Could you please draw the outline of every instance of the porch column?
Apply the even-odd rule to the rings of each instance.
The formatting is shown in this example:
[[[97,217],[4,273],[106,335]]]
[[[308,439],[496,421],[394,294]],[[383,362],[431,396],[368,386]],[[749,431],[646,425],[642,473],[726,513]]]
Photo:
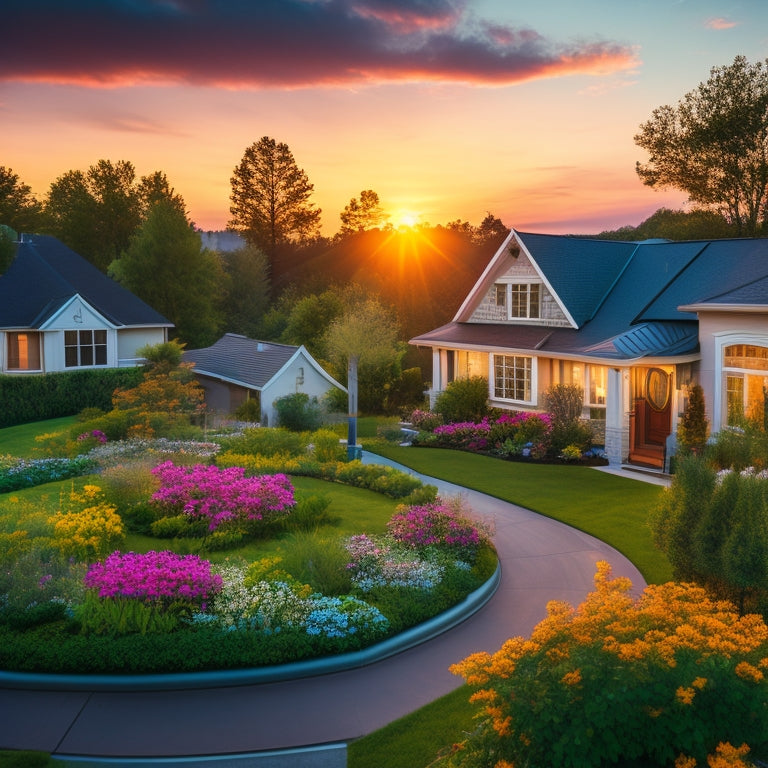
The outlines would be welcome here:
[[[432,355],[432,383],[431,388],[428,393],[430,409],[433,408],[438,394],[442,389],[442,374],[441,357],[443,357],[440,348],[433,348]]]
[[[609,368],[607,379],[605,447],[607,457],[611,465],[618,465],[622,463],[629,451],[629,370],[625,368]]]

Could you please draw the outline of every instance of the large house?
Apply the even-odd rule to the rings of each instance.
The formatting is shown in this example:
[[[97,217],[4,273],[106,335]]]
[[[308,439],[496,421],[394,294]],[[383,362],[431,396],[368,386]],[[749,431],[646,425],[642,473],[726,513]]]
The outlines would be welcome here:
[[[664,467],[674,449],[674,437],[692,385],[702,385],[711,432],[764,415],[768,393],[768,239],[673,242],[665,241],[619,242],[511,231],[449,324],[412,339],[410,344],[431,348],[433,357],[431,401],[456,377],[487,376],[490,403],[498,408],[534,411],[543,409],[543,394],[552,384],[577,384],[584,392],[583,415],[600,428],[609,462]]]
[[[346,393],[345,388],[324,370],[303,346],[295,346],[251,339],[242,335],[227,333],[211,347],[183,352],[183,360],[194,364],[193,373],[205,391],[206,404],[212,411],[224,414],[233,413],[244,401],[257,397],[260,403],[260,419],[263,426],[274,426],[278,420],[274,402],[277,398],[297,392],[305,393],[311,398],[321,398],[330,390],[336,388]]]
[[[136,353],[141,347],[166,342],[172,323],[133,294],[55,238],[41,235],[20,235],[14,258],[4,274],[0,275],[0,374],[45,373],[78,369],[132,366],[142,362]]]

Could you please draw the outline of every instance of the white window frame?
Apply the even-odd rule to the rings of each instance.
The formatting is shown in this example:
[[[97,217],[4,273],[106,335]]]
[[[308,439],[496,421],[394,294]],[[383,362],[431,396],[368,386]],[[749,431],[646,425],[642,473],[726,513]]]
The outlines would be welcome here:
[[[727,376],[742,376],[746,387],[746,381],[745,374],[758,375],[758,370],[733,368],[725,366],[725,351],[727,347],[738,345],[754,346],[768,348],[768,335],[744,332],[745,333],[726,333],[715,336],[715,381],[712,412],[713,416],[712,432],[716,432],[723,428],[728,426],[727,399]],[[744,401],[746,405],[746,392]]]
[[[489,395],[491,400],[531,406],[536,405],[537,401],[538,358],[534,356],[509,352],[507,353],[491,353],[489,361]],[[497,358],[520,358],[529,361],[529,375],[530,399],[520,399],[507,397],[497,394],[496,381],[496,362]]]
[[[528,320],[537,321],[541,319],[544,293],[544,284],[538,278],[514,278],[497,281],[494,285],[494,305],[505,309],[506,320],[524,321]],[[525,288],[525,314],[513,315],[513,294],[516,287],[521,289]],[[538,300],[537,315],[531,315],[531,286],[537,286]],[[503,289],[503,303],[499,301],[500,289]]]
[[[66,329],[64,333],[64,365],[66,369],[107,367],[109,362],[108,349],[109,334],[106,329]],[[67,350],[75,350],[76,362],[68,363],[67,358]],[[102,347],[104,352],[104,362],[97,362],[97,349],[101,351]],[[85,349],[89,349],[92,362],[83,362]],[[83,341],[81,334],[90,332],[91,336],[90,343]],[[76,344],[67,341],[67,336],[72,333],[76,334]],[[96,342],[96,334],[104,334],[104,342]]]

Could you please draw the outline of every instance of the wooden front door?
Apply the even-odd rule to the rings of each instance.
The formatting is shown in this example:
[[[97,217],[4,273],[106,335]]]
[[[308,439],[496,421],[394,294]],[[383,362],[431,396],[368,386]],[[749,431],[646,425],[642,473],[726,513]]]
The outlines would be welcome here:
[[[666,440],[671,432],[671,415],[672,385],[671,376],[661,369],[652,368],[647,370],[638,387],[640,391],[634,401],[634,408],[631,414],[631,426],[629,462],[659,468],[664,467]]]

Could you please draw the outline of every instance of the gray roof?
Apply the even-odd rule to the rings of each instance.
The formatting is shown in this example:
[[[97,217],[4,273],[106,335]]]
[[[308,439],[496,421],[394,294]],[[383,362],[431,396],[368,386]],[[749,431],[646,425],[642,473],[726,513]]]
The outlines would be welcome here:
[[[184,361],[194,363],[196,372],[239,383],[260,390],[291,360],[300,348],[296,346],[254,340],[241,335],[227,333],[213,345],[207,348],[184,351],[183,356]]]
[[[698,320],[692,305],[747,305],[757,308],[768,305],[768,239],[673,242],[656,240],[639,243],[595,240],[564,236],[512,232],[527,250],[575,322],[578,328],[554,328],[527,322],[519,325],[466,322],[473,307],[464,308],[454,322],[410,340],[416,345],[512,349],[576,355],[619,360],[643,357],[665,357],[689,355],[698,352]],[[507,247],[502,247],[495,258],[509,258]],[[485,291],[472,289],[478,302]],[[484,276],[487,283],[493,282],[495,272]]]
[[[22,242],[18,243],[14,259],[4,274],[0,275],[0,328],[39,328],[75,295],[79,295],[109,322],[118,327],[133,326],[173,326],[167,319],[125,288],[55,238],[42,235],[22,235]]]

